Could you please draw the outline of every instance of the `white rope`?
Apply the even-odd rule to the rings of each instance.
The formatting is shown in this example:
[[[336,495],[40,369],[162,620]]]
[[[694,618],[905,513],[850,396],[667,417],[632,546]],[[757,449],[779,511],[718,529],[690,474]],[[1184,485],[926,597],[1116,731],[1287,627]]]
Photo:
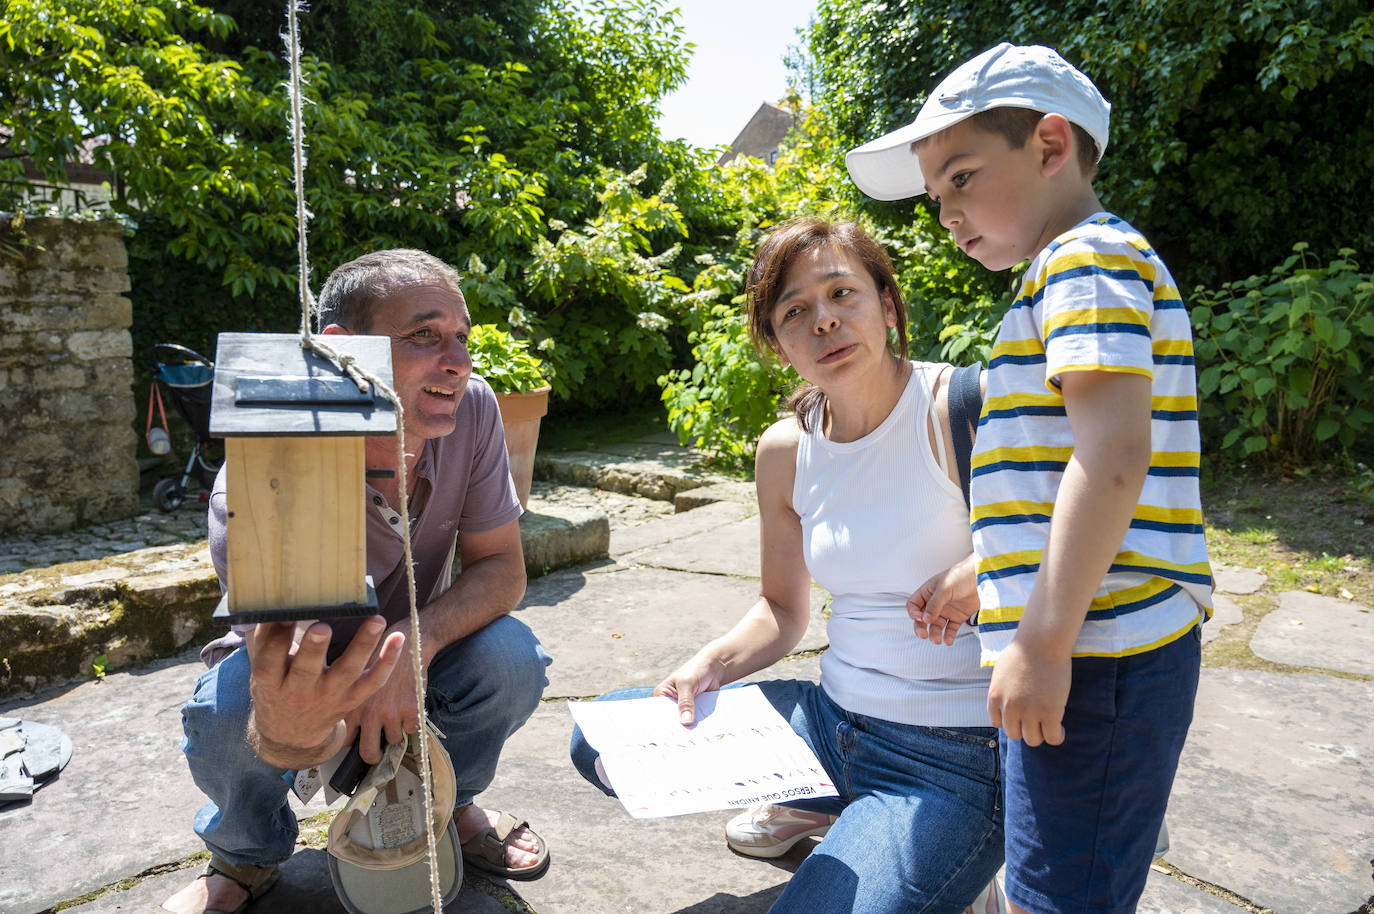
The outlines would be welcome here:
[[[428,726],[421,661],[419,620],[408,506],[408,481],[405,458],[404,412],[399,396],[379,378],[359,366],[353,356],[340,353],[310,333],[310,321],[314,303],[309,284],[307,211],[304,191],[305,147],[303,135],[298,14],[302,0],[288,0],[288,51],[290,70],[289,86],[298,233],[299,281],[302,316],[301,323],[301,346],[330,360],[365,393],[370,387],[394,405],[397,422],[397,452],[396,465],[411,628],[410,651],[418,718],[421,773],[424,784],[427,847],[433,912],[439,914],[443,909],[437,853],[432,772],[428,744]]]

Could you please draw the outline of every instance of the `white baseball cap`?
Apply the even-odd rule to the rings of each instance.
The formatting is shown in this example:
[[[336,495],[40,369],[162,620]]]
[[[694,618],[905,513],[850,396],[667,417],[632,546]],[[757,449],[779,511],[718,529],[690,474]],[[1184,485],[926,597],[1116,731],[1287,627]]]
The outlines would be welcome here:
[[[1004,42],[957,67],[933,90],[912,123],[855,148],[846,155],[846,165],[853,180],[864,193],[876,199],[888,201],[921,195],[927,191],[912,144],[950,127],[978,113],[1000,107],[1019,107],[1060,114],[1087,132],[1097,144],[1099,160],[1107,147],[1110,106],[1090,80],[1050,48],[1039,46],[1016,46]]]
[[[337,896],[351,914],[429,914],[433,911],[423,784],[417,734],[409,734],[406,743],[388,746],[383,759],[366,774],[350,800],[331,823],[328,835],[328,866]],[[452,813],[456,795],[456,780],[452,764],[431,724],[426,731],[433,787],[433,825],[437,833],[436,849],[443,906],[451,904],[462,888],[462,858]]]

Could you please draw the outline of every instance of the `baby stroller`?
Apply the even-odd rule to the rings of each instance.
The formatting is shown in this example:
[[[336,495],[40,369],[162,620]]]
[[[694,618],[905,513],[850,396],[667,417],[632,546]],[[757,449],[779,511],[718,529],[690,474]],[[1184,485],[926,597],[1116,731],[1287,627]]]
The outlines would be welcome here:
[[[209,424],[214,364],[189,348],[174,344],[155,344],[150,351],[154,384],[164,384],[168,389],[174,406],[195,432],[196,442],[179,480],[175,477],[162,479],[156,484],[153,494],[156,505],[164,512],[172,512],[186,500],[190,480],[194,477],[204,490],[200,499],[206,501],[223,458],[215,459],[210,452],[222,452],[222,440],[209,437]]]

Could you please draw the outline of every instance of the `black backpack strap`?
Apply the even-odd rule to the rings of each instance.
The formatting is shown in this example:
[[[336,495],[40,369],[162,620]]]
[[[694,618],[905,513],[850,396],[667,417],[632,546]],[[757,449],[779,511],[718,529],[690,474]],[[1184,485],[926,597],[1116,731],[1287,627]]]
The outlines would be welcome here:
[[[970,496],[971,452],[973,444],[973,434],[978,422],[982,404],[982,396],[979,383],[982,366],[977,364],[954,369],[949,383],[948,398],[948,409],[957,469],[966,504],[971,507]]]

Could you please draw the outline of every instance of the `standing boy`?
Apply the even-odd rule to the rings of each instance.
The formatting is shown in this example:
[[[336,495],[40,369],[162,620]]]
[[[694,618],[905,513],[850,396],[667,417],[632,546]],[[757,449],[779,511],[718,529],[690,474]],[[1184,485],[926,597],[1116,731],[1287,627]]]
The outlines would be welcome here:
[[[1003,44],[963,64],[936,87],[912,124],[853,150],[846,157],[850,174],[863,191],[885,201],[928,193],[940,208],[940,220],[963,252],[993,270],[1032,259],[995,342],[972,462],[972,512],[983,664],[995,664],[988,705],[992,725],[1000,727],[1006,801],[1006,890],[1015,912],[1133,912],[1144,884],[1192,712],[1200,665],[1200,623],[1210,615],[1211,584],[1198,491],[1199,441],[1190,320],[1171,275],[1149,243],[1126,222],[1104,211],[1091,184],[1106,144],[1110,106],[1089,79],[1048,48]]]

